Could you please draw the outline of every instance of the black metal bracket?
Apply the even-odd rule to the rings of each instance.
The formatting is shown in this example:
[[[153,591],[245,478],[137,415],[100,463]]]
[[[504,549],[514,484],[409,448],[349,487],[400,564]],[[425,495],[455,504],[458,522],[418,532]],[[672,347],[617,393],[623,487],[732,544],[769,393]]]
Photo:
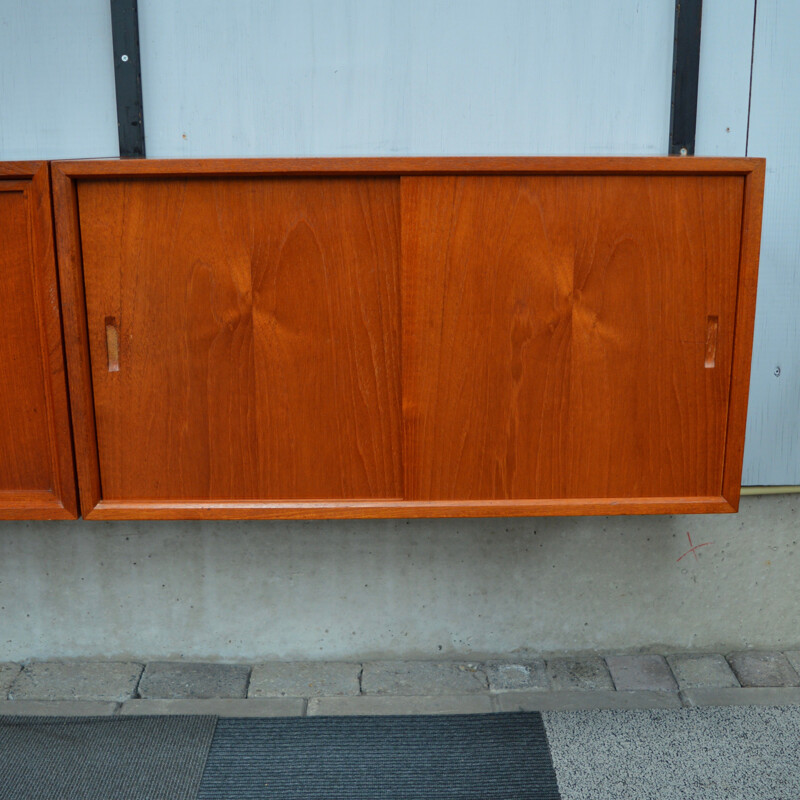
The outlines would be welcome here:
[[[702,0],[676,0],[670,128],[669,153],[679,155],[694,155],[695,146],[702,12]]]
[[[143,113],[137,0],[110,0],[116,93],[119,143],[120,157],[145,157],[145,139]]]

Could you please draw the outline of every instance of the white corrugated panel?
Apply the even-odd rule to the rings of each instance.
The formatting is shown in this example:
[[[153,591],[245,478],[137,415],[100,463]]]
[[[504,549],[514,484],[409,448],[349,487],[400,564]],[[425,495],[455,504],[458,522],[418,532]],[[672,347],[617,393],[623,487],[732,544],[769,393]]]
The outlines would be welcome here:
[[[119,155],[109,0],[3,0],[0,4],[0,160],[112,157]]]
[[[673,0],[579,0],[562,4],[544,0],[233,0],[196,0],[189,6],[182,0],[139,0],[145,123],[149,156],[552,154],[664,154],[668,143],[674,8]]]

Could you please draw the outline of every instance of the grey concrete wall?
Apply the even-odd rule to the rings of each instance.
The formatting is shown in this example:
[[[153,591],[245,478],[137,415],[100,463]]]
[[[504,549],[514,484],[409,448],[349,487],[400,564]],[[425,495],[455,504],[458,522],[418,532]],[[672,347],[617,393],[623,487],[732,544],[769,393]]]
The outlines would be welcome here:
[[[477,656],[515,652],[671,650],[691,649],[725,651],[755,646],[794,648],[800,645],[800,495],[744,498],[739,515],[554,519],[324,522],[0,523],[0,660],[88,656],[153,658],[292,659]],[[699,549],[677,561],[689,547],[687,531]]]

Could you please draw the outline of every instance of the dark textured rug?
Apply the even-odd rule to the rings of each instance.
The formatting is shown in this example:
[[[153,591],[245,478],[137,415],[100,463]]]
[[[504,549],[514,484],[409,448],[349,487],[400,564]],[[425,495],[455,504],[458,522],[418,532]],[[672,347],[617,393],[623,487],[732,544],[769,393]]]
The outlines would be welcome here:
[[[4,800],[195,800],[214,732],[214,717],[97,717],[93,718],[47,717],[0,717],[0,797]]]
[[[219,719],[199,792],[199,800],[411,800],[558,800],[559,795],[542,720],[538,712],[495,715],[283,718],[279,719]]]

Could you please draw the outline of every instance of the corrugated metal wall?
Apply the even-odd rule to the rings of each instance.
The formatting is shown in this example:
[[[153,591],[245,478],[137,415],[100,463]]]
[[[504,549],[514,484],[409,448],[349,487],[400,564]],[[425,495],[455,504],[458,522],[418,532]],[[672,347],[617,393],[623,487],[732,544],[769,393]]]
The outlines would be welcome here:
[[[196,0],[191,7],[195,23],[187,26],[184,0],[139,0],[142,74],[148,154],[153,156],[264,155],[427,155],[525,153],[665,153],[668,140],[674,6],[670,0],[554,3],[525,0],[274,0],[267,2]]]
[[[0,5],[0,160],[108,157],[119,156],[109,0],[1,0]]]
[[[764,218],[745,469],[745,479],[752,484],[800,484],[800,4],[791,0],[759,0],[755,31],[748,154],[767,157]]]
[[[148,156],[544,154],[664,154],[668,149],[674,0],[574,0],[558,4],[543,0],[244,0],[139,0],[144,112]],[[759,0],[754,38],[754,0],[705,0],[698,109],[697,154],[755,155],[768,157],[764,239],[744,480],[745,484],[800,484],[800,96],[800,6],[790,0]],[[109,0],[33,0],[0,5],[0,159],[118,156]]]

